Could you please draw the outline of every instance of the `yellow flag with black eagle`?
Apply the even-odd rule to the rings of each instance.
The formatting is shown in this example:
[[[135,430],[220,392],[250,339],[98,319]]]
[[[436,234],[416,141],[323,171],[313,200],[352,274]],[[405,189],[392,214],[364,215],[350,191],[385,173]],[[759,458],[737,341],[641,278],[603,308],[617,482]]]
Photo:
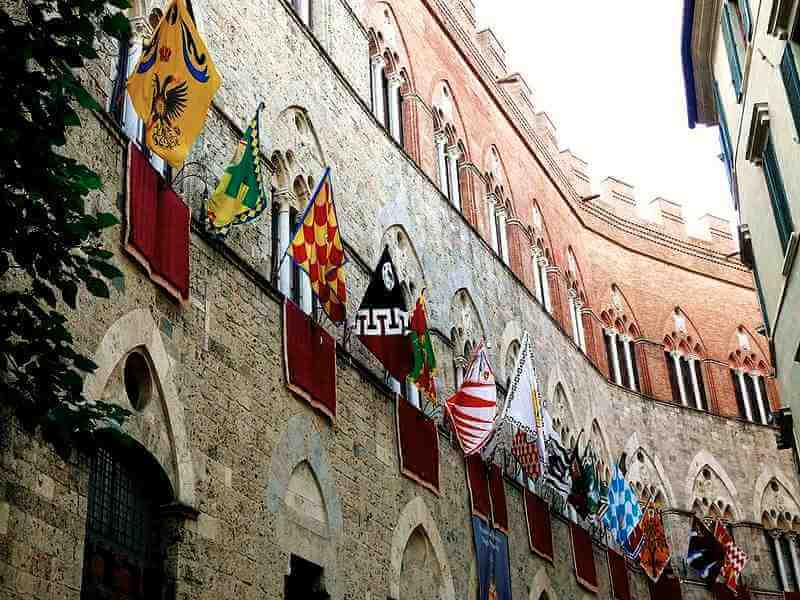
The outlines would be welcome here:
[[[128,94],[137,113],[144,123],[145,143],[150,150],[176,168],[184,162],[193,143],[203,129],[212,98],[221,84],[221,80],[203,40],[199,34],[186,0],[172,0],[149,42],[144,46],[140,60],[127,83]]]

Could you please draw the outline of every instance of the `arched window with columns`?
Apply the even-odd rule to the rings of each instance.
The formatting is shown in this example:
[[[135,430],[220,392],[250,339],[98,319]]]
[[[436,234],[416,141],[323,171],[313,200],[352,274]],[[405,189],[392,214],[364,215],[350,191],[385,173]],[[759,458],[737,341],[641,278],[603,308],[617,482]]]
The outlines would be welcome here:
[[[537,299],[547,312],[552,314],[552,303],[548,273],[551,264],[550,237],[539,206],[534,198],[531,214],[532,224],[530,236],[532,240],[531,250],[532,258],[532,270],[534,282],[534,292]]]
[[[740,417],[752,422],[768,424],[771,412],[771,406],[767,383],[770,370],[763,354],[750,333],[744,326],[740,325],[736,332],[736,350],[729,355],[729,362],[731,381]]]
[[[149,159],[153,167],[163,176],[169,175],[169,167],[164,160],[150,151],[144,143],[144,125],[134,108],[126,87],[127,80],[137,66],[145,46],[149,44],[151,38],[163,15],[162,1],[139,0],[132,3],[132,8],[128,9],[128,15],[131,22],[131,37],[119,40],[119,51],[113,85],[109,99],[109,112],[130,141],[138,145]]]
[[[800,590],[800,507],[791,492],[776,478],[772,478],[763,490],[761,500],[761,523],[764,529],[766,543],[771,553],[778,589],[788,592],[796,592]]]
[[[272,280],[280,291],[309,315],[314,311],[316,299],[311,289],[311,283],[307,273],[301,269],[285,254],[305,209],[324,170],[325,161],[311,119],[304,109],[297,107],[289,107],[280,114],[273,128],[273,152],[271,159],[273,197],[271,227],[271,270]]]
[[[637,350],[636,340],[641,338],[640,329],[632,308],[617,285],[613,284],[611,288],[611,303],[600,313],[600,320],[603,326],[603,334],[605,351],[609,374],[609,378],[617,384],[636,392],[646,392],[647,390],[642,381],[642,372],[646,370],[642,362],[642,353]]]
[[[457,210],[463,211],[464,207],[469,199],[461,197],[462,191],[461,171],[463,166],[467,161],[467,146],[464,140],[465,133],[451,89],[447,82],[441,80],[435,89],[432,104],[434,132],[434,140],[439,188]]]
[[[491,145],[486,158],[486,171],[484,175],[486,187],[486,221],[489,232],[489,240],[492,248],[506,264],[510,264],[508,221],[513,216],[511,211],[512,203],[510,186],[497,146]]]
[[[414,159],[418,161],[418,152],[414,143],[416,136],[410,129],[415,128],[416,110],[413,106],[406,109],[404,105],[408,102],[413,103],[413,85],[410,61],[401,31],[391,8],[386,3],[380,2],[374,5],[367,16],[370,62],[370,85],[373,114],[397,143],[404,147]]]
[[[587,353],[587,348],[583,320],[583,308],[586,303],[586,297],[583,291],[584,290],[581,272],[573,250],[570,246],[567,250],[567,269],[566,276],[568,287],[568,301],[573,340],[578,345],[582,352]]]
[[[702,364],[705,354],[702,344],[687,317],[680,308],[676,307],[672,313],[673,331],[664,337],[664,355],[669,377],[673,400],[676,404],[701,410],[708,411],[709,407],[703,373]]]

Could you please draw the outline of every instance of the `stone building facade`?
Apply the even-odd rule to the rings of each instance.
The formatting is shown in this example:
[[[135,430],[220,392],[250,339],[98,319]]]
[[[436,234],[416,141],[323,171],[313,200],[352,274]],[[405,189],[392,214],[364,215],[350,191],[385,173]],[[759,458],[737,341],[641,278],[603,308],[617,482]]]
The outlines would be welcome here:
[[[657,198],[658,223],[639,219],[631,186],[612,177],[592,196],[583,160],[559,148],[555,128],[520,75],[508,72],[500,43],[490,30],[477,31],[471,0],[194,2],[194,16],[224,81],[184,170],[166,174],[196,215],[190,238],[191,302],[179,307],[122,249],[120,229],[107,234],[125,278],[108,303],[86,297],[72,318],[77,343],[100,367],[85,382],[86,397],[118,403],[134,412],[126,426],[135,444],[64,457],[5,418],[0,429],[0,596],[10,598],[78,598],[83,591],[120,587],[131,597],[290,598],[299,583],[325,590],[333,599],[476,598],[477,579],[463,458],[444,426],[439,435],[440,492],[436,495],[399,473],[394,393],[378,364],[357,341],[330,327],[337,340],[338,413],[333,423],[287,391],[283,365],[283,297],[289,295],[308,308],[307,285],[276,261],[294,211],[301,211],[324,166],[332,168],[339,218],[348,253],[348,312],[353,315],[382,249],[388,245],[410,298],[426,288],[443,397],[453,392],[470,348],[485,339],[502,394],[524,331],[530,331],[541,388],[565,440],[591,439],[607,470],[625,451],[636,490],[660,498],[684,599],[711,597],[684,564],[691,514],[724,519],[751,560],[744,574],[755,598],[778,598],[782,585],[795,590],[800,558],[793,531],[800,530],[798,483],[791,453],[777,451],[767,415],[780,405],[764,340],[756,332],[762,321],[750,271],[731,257],[735,250],[727,224],[709,215],[706,240],[687,237],[679,205]],[[209,238],[200,223],[203,200],[222,172],[244,127],[263,100],[262,148],[272,170],[273,213],[219,241]],[[127,146],[138,128],[113,97],[120,50],[110,41],[104,58],[81,75],[110,112],[84,115],[67,148],[101,175],[106,187],[92,198],[93,209],[125,212]],[[575,579],[566,517],[553,515],[555,558],[548,562],[530,552],[520,487],[507,479],[511,580],[515,599],[611,597],[604,539],[593,544],[600,589],[594,595]],[[132,12],[136,35],[124,52],[135,58],[154,3],[139,2]],[[633,566],[629,574],[632,598],[650,598],[646,577]],[[109,550],[98,527],[111,521],[127,542]],[[125,564],[129,546],[148,549]],[[114,555],[103,563],[94,546]]]
[[[800,180],[797,167],[800,124],[800,77],[797,57],[800,53],[800,31],[796,2],[778,0],[741,2],[687,2],[684,29],[684,57],[690,124],[719,125],[723,158],[728,171],[733,199],[742,231],[744,260],[754,268],[765,317],[764,326],[772,348],[776,377],[785,406],[793,409],[795,421],[800,410],[800,325],[795,317],[800,305],[800,286],[797,275],[798,223]]]

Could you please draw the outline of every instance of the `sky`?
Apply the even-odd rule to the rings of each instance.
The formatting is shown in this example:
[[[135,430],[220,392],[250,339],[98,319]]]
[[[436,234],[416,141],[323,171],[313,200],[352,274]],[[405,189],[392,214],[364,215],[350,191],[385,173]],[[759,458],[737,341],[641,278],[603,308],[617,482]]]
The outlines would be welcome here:
[[[699,125],[693,131],[688,128],[680,49],[682,4],[679,0],[607,0],[603,2],[581,0],[476,0],[478,30],[490,27],[506,50],[507,71],[521,73],[531,88],[536,111],[545,110],[556,125],[559,144],[589,162],[594,190],[599,190],[599,182],[610,174],[636,187],[636,197],[642,212],[653,198],[661,196],[682,204],[692,232],[697,232],[696,220],[708,212],[735,221],[723,163],[719,160],[720,148],[717,129]]]

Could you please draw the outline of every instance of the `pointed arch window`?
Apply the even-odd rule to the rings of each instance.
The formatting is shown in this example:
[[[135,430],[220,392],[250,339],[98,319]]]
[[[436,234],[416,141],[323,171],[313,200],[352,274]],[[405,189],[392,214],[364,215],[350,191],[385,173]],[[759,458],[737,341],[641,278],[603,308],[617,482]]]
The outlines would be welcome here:
[[[752,422],[757,422],[763,424],[768,424],[770,412],[769,398],[765,378],[759,371],[735,368],[731,368],[730,372],[740,417]]]
[[[634,343],[632,338],[622,334],[615,328],[608,328],[603,331],[610,376],[616,384],[636,392],[640,390],[639,377],[639,371],[636,359]]]
[[[708,405],[702,369],[701,360],[692,354],[688,356],[678,352],[665,350],[664,354],[669,377],[673,400],[677,404],[694,407],[700,410],[708,411]]]
[[[795,592],[800,591],[800,552],[797,534],[779,529],[765,530],[768,546],[770,547],[779,589],[786,592]]]
[[[536,296],[539,302],[545,309],[548,313],[552,313],[552,308],[551,304],[549,283],[547,274],[548,262],[546,256],[538,249],[534,253],[534,265],[536,276]]]

